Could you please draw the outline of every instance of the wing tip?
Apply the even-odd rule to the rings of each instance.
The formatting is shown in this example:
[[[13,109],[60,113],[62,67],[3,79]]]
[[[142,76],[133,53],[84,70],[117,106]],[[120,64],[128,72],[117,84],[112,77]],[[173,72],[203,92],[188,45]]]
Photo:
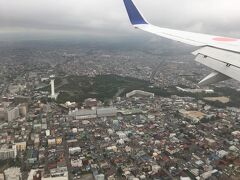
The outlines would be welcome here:
[[[130,20],[132,24],[132,25],[147,24],[148,24],[148,23],[142,15],[135,5],[132,0],[123,0],[128,14]]]

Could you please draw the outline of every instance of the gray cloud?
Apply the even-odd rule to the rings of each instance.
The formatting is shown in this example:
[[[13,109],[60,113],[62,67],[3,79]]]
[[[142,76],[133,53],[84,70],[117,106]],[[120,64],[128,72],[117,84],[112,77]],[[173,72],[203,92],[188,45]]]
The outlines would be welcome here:
[[[130,27],[129,22],[122,0],[0,0],[0,39],[7,35],[14,38],[20,36],[22,39],[38,37],[44,38],[55,37],[91,37],[102,38],[106,37],[113,38],[129,37],[143,35],[140,32],[136,33],[134,29]],[[148,20],[154,24],[171,28],[178,28],[184,30],[230,36],[239,37],[240,27],[240,13],[239,9],[240,5],[240,0],[180,0],[134,0]]]

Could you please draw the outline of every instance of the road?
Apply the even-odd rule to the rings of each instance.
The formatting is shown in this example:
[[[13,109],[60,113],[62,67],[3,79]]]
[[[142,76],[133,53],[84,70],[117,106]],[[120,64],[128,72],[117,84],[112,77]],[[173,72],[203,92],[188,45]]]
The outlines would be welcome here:
[[[162,61],[161,61],[158,66],[154,69],[150,77],[150,81],[152,81],[154,78],[157,72],[160,67],[164,66],[164,63],[166,62]]]
[[[70,160],[69,155],[68,145],[66,139],[66,133],[64,133],[63,139],[64,153],[67,166],[68,172],[68,179],[71,180],[73,179],[72,169]]]

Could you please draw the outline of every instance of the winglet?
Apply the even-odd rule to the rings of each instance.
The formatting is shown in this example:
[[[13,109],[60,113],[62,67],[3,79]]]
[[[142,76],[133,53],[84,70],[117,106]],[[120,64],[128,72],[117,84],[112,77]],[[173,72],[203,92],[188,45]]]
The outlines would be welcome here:
[[[144,24],[148,24],[147,22],[141,14],[140,12],[135,5],[132,0],[123,0],[128,14],[130,20],[133,25]]]

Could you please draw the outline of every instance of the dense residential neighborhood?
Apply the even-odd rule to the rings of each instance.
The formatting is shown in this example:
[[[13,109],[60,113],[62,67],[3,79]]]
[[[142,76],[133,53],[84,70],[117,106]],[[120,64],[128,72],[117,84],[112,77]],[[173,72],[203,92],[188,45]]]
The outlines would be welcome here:
[[[209,70],[193,62],[189,56],[178,54],[153,55],[138,51],[134,52],[126,51],[112,52],[105,50],[87,50],[75,47],[40,49],[28,49],[24,48],[2,49],[0,77],[0,179],[54,180],[81,179],[111,180],[116,179],[142,180],[147,179],[230,179],[237,180],[240,176],[240,109],[237,103],[239,92],[237,83],[233,81],[224,82],[210,87],[198,87],[197,83]],[[16,56],[10,56],[13,51]]]

